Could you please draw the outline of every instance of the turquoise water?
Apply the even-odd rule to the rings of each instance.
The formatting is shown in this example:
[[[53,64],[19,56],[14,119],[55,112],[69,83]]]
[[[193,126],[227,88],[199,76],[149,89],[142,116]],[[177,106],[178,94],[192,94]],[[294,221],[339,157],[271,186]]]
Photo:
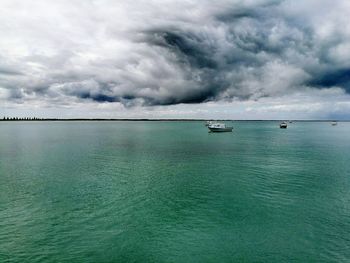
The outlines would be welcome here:
[[[334,127],[327,123],[291,123],[287,130],[279,129],[277,122],[234,122],[234,133],[208,133],[202,122],[0,122],[0,262],[350,262],[350,123],[340,123]]]

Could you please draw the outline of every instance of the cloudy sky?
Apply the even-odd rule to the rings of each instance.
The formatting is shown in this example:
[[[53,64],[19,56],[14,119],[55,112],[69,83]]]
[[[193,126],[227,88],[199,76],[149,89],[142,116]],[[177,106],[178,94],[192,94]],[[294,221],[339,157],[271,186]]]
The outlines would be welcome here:
[[[350,119],[350,28],[349,23],[350,1],[345,0],[166,0],[37,0],[0,0],[0,114],[14,116],[65,117],[138,118],[216,118],[249,119]]]

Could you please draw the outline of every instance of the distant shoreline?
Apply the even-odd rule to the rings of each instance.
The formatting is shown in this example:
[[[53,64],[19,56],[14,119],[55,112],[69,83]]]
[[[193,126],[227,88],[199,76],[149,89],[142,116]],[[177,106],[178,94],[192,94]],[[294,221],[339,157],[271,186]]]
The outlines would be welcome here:
[[[0,122],[42,122],[69,121],[110,121],[136,121],[134,122],[146,121],[153,122],[151,121],[157,122],[168,121],[166,122],[172,121],[176,122],[181,121],[200,121],[202,122],[210,120],[215,120],[213,119],[138,119],[122,118],[118,119],[114,118],[38,118],[32,119],[0,119]],[[280,121],[287,121],[284,119],[280,119],[252,120],[243,120],[223,119],[214,119],[217,121],[236,121],[247,122]],[[334,121],[341,122],[350,122],[350,120],[337,120],[331,119],[329,120],[290,120],[293,122],[330,122]]]

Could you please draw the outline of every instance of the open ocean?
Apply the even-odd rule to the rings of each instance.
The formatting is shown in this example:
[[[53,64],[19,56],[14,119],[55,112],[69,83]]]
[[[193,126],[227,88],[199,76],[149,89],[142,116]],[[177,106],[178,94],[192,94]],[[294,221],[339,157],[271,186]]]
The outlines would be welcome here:
[[[221,262],[350,262],[350,123],[341,122],[332,127],[329,122],[293,122],[285,130],[278,127],[279,122],[233,122],[233,133],[209,133],[203,122],[119,122],[0,122],[0,262]]]

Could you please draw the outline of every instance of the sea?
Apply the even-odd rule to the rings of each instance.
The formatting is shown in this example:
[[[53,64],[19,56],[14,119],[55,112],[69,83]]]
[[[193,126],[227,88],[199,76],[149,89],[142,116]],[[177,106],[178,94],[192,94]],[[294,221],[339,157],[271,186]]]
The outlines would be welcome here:
[[[287,129],[280,129],[277,121],[236,121],[226,123],[234,126],[233,133],[210,133],[201,121],[37,121],[19,122],[0,122],[0,262],[239,262],[350,262],[350,122],[339,122],[336,127],[327,122],[290,122]]]

